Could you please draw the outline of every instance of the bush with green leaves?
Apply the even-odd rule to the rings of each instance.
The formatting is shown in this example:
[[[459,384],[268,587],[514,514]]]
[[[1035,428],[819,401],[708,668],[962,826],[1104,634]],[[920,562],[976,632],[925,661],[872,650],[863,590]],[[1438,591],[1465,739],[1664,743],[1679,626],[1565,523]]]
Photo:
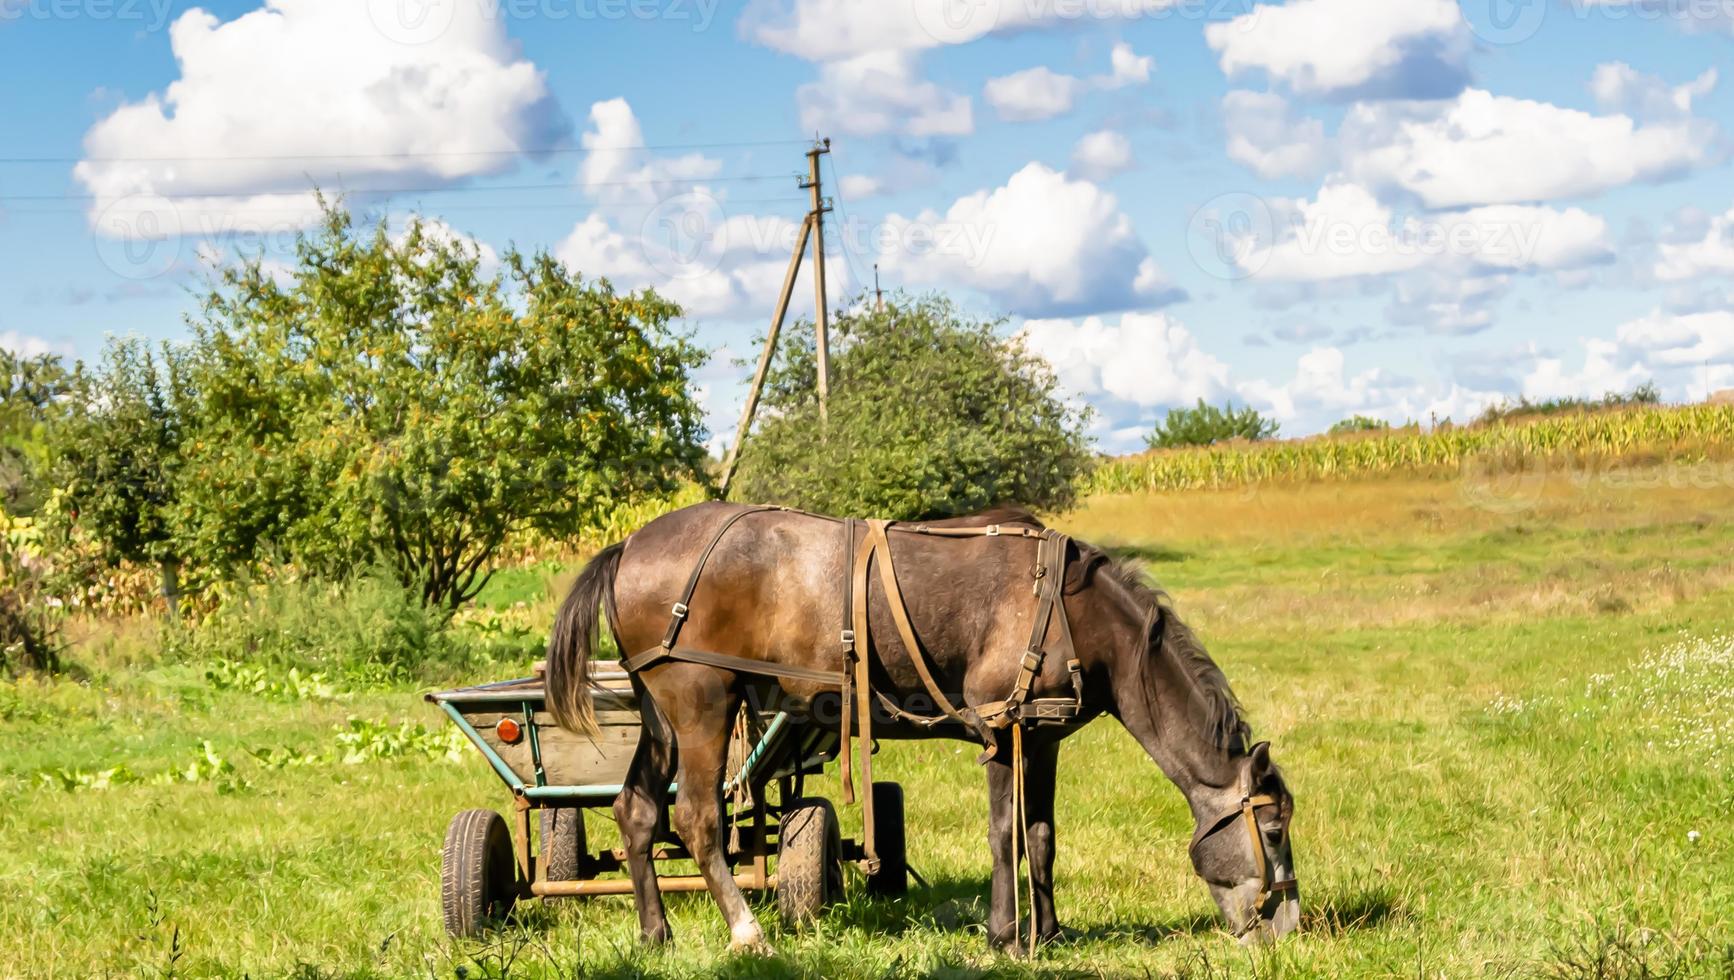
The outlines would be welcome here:
[[[161,568],[163,591],[171,600],[177,596],[181,549],[173,523],[178,493],[185,422],[192,399],[185,386],[186,350],[166,344],[156,349],[137,337],[111,340],[97,369],[81,377],[69,400],[67,420],[56,429],[54,473],[58,490],[50,507],[70,576],[89,578],[95,570],[82,567],[86,558],[111,568],[125,562]]]
[[[809,324],[786,335],[766,385],[758,426],[745,443],[731,498],[789,505],[828,513],[898,519],[934,518],[976,511],[997,504],[1019,504],[1043,510],[1060,510],[1074,503],[1077,481],[1093,462],[1084,433],[1086,414],[1060,398],[1050,366],[1015,337],[1003,337],[1000,322],[970,318],[943,296],[898,296],[879,310],[864,301],[833,319],[828,421],[821,417],[816,385],[815,346]]]
[[[1599,399],[1570,396],[1532,401],[1526,396],[1520,396],[1516,402],[1506,401],[1488,406],[1475,421],[1475,425],[1489,425],[1510,420],[1567,413],[1597,412],[1659,405],[1661,401],[1660,390],[1652,380],[1634,387],[1630,392],[1608,391]]]
[[[1391,429],[1390,423],[1385,420],[1360,414],[1356,414],[1333,424],[1328,431],[1329,435],[1342,435],[1367,432],[1381,432]]]
[[[1208,404],[1200,398],[1194,408],[1173,408],[1146,438],[1147,445],[1153,449],[1208,445],[1236,440],[1259,441],[1271,438],[1279,429],[1278,423],[1249,406],[1237,410],[1231,402],[1222,409]]]
[[[486,272],[475,246],[430,231],[419,219],[396,237],[381,223],[367,230],[339,207],[328,207],[320,229],[299,239],[289,276],[273,275],[258,258],[221,269],[194,325],[193,355],[186,376],[198,408],[184,436],[176,522],[188,558],[230,575],[271,557],[335,578],[382,561],[432,606],[456,609],[486,583],[492,559],[510,535],[526,531],[571,538],[625,502],[674,491],[684,480],[703,479],[702,412],[690,392],[689,373],[706,355],[670,326],[679,308],[650,291],[619,293],[605,280],[587,282],[547,254],[506,253],[499,271]]]
[[[77,368],[69,369],[54,355],[23,356],[0,346],[0,508],[16,516],[33,516],[46,498],[47,488],[43,475],[49,459],[49,443],[55,426],[64,416],[67,397],[80,381]]]
[[[44,586],[43,562],[40,549],[41,535],[30,518],[13,517],[0,507],[0,677],[16,669],[56,670],[60,664],[57,631],[59,617],[56,604]]]
[[[402,678],[435,666],[456,664],[468,658],[468,651],[445,630],[447,613],[427,606],[416,589],[404,587],[389,570],[375,570],[337,581],[282,574],[256,585],[235,587],[206,617],[169,630],[165,635],[170,652],[180,659],[204,663],[234,662],[297,669],[322,678],[324,682],[354,686],[348,678],[371,683],[383,674]],[[212,677],[214,685],[235,678]]]

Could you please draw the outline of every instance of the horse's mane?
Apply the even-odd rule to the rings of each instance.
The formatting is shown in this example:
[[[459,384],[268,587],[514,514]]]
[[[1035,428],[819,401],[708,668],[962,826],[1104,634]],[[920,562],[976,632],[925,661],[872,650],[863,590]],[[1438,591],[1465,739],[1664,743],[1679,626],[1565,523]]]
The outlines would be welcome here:
[[[1074,539],[1078,551],[1079,589],[1099,569],[1103,570],[1144,609],[1149,620],[1150,655],[1169,657],[1184,676],[1188,677],[1204,711],[1206,732],[1212,744],[1228,754],[1243,746],[1250,736],[1250,725],[1245,721],[1243,710],[1222,671],[1208,654],[1194,632],[1179,616],[1168,593],[1154,584],[1146,568],[1134,559],[1114,556],[1103,549]],[[989,524],[1020,524],[1040,528],[1046,526],[1033,513],[1021,507],[1005,505],[962,516],[926,522],[938,526],[977,526]]]
[[[1124,558],[1106,558],[1104,566],[1109,575],[1146,609],[1150,622],[1151,656],[1169,656],[1183,674],[1191,678],[1195,692],[1204,710],[1206,731],[1213,745],[1228,754],[1243,746],[1250,736],[1250,726],[1245,720],[1242,708],[1222,671],[1209,655],[1193,631],[1174,610],[1171,597],[1153,583],[1145,568],[1135,560]],[[1079,545],[1091,551],[1092,546]]]

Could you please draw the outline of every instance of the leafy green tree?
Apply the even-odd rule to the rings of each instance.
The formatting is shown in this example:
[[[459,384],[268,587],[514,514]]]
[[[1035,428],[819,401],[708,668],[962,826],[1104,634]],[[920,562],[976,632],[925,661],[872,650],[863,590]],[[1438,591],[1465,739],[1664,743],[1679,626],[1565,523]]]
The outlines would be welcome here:
[[[649,291],[619,294],[606,280],[587,282],[546,254],[507,253],[501,271],[485,273],[475,247],[428,231],[419,220],[396,238],[382,224],[360,229],[346,210],[328,206],[321,228],[299,239],[290,276],[274,277],[256,259],[221,269],[194,325],[196,354],[189,373],[200,407],[187,438],[178,523],[192,555],[217,568],[235,568],[275,554],[319,574],[346,576],[383,559],[407,586],[419,588],[428,604],[453,609],[479,592],[501,543],[520,529],[570,536],[625,503],[703,476],[702,415],[687,382],[705,354],[669,327],[679,308]]]
[[[931,518],[970,512],[1005,502],[1052,510],[1072,504],[1077,480],[1093,461],[1083,431],[1087,415],[1059,398],[1051,368],[1016,339],[1001,336],[1000,323],[967,318],[948,299],[935,295],[913,298],[899,295],[878,311],[864,301],[833,319],[829,421],[821,421],[816,385],[815,351],[811,330],[795,329],[782,346],[767,383],[759,425],[746,442],[732,496],[840,514],[901,519]]]
[[[49,438],[54,424],[64,416],[68,393],[77,385],[77,369],[69,369],[54,355],[25,357],[0,347],[0,507],[16,515],[30,515],[44,503],[45,490],[43,477],[47,462]]]
[[[111,565],[126,561],[161,567],[165,597],[172,603],[179,592],[180,549],[171,522],[176,499],[186,407],[189,401],[184,385],[185,352],[166,344],[156,351],[140,338],[111,340],[97,369],[84,377],[70,401],[69,418],[57,431],[55,474],[59,492],[54,515],[62,533],[79,536],[95,545],[100,559]]]
[[[1147,445],[1152,449],[1207,445],[1238,439],[1253,441],[1268,439],[1277,433],[1280,425],[1249,406],[1236,410],[1231,402],[1224,408],[1213,407],[1200,398],[1195,408],[1173,408],[1146,438]]]
[[[1332,424],[1327,433],[1331,435],[1338,435],[1387,430],[1391,427],[1389,423],[1379,418],[1357,414]]]

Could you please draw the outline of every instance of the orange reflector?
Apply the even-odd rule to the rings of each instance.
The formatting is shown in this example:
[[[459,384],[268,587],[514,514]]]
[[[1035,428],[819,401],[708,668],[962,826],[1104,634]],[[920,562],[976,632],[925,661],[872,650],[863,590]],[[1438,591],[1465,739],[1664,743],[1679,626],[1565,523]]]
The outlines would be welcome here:
[[[522,728],[518,722],[510,718],[503,718],[496,724],[496,733],[501,740],[508,744],[516,744],[522,738]]]

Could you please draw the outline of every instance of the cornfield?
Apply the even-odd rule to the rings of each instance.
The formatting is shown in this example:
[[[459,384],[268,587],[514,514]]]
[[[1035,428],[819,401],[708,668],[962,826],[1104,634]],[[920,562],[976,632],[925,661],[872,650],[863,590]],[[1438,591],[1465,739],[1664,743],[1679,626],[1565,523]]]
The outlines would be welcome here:
[[[1479,470],[1525,469],[1539,463],[1734,459],[1734,405],[1695,405],[1550,416],[1467,427],[1442,427],[1429,432],[1413,428],[1376,433],[1265,443],[1237,443],[1158,451],[1106,461],[1086,478],[1084,493],[1101,494],[1240,487],[1272,482],[1347,479],[1396,473],[1453,475]]]

